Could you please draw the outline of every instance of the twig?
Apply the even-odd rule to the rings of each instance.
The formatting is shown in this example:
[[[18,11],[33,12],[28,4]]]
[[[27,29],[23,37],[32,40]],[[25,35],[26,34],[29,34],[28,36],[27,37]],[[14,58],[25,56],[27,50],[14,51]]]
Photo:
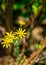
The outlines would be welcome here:
[[[41,51],[41,49],[42,51],[44,47],[40,49],[39,50],[34,52],[27,60],[24,65],[26,65],[32,61],[34,57],[38,55]]]
[[[35,58],[33,62],[30,64],[33,65],[37,62],[44,59],[45,57],[46,59],[46,56],[45,56],[41,58],[38,58],[40,57]]]
[[[40,58],[35,62],[37,62],[44,59],[45,57],[46,59],[46,56],[45,56],[41,58]]]
[[[35,57],[41,53],[41,51],[46,47],[45,43],[46,45],[46,39],[45,38],[43,42],[42,46],[43,44],[42,48],[34,52],[27,60],[24,64],[25,65],[26,65],[31,62],[34,58]]]

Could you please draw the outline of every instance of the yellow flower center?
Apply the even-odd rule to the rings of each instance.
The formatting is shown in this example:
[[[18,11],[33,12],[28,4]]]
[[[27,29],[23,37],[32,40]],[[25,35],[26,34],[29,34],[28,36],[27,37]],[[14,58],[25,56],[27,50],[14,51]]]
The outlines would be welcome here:
[[[8,38],[12,38],[14,36],[10,34],[9,33]]]
[[[28,33],[25,33],[25,28],[23,31],[22,28],[19,28],[19,31],[18,29],[16,33],[20,38],[25,37],[25,35]]]
[[[7,38],[5,41],[5,44],[8,44],[9,42],[9,40]]]

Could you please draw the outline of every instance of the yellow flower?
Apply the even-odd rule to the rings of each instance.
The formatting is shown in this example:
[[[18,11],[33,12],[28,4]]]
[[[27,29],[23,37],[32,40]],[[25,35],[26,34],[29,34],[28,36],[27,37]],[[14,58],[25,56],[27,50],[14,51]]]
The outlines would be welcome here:
[[[10,33],[6,32],[6,36],[4,37],[6,37],[13,40],[14,38],[15,40],[15,36],[12,32],[12,30]]]
[[[25,22],[22,20],[20,20],[19,23],[21,25],[25,25]]]
[[[2,46],[7,48],[10,47],[10,43],[14,42],[10,39],[8,38],[3,38],[2,41],[4,42],[0,43],[4,45]]]
[[[23,31],[22,28],[20,28],[17,30],[18,31],[14,33],[20,37],[21,38],[26,36],[24,35],[28,34],[25,32],[25,28]]]

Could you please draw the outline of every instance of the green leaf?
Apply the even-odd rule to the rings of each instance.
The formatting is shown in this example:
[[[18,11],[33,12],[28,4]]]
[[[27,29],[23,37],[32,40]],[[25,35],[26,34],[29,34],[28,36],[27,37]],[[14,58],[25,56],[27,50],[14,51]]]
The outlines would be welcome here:
[[[18,4],[14,4],[13,7],[14,10],[18,10],[20,8]]]
[[[46,6],[43,7],[43,12],[46,13]]]
[[[35,5],[32,6],[34,14],[36,14],[38,10],[38,7]]]
[[[18,4],[14,4],[13,7],[14,10],[17,10],[24,7],[26,5],[24,4],[16,3]]]
[[[5,11],[6,6],[5,3],[2,3],[1,6],[1,8]]]
[[[41,4],[43,0],[39,0],[40,5]]]
[[[43,46],[41,44],[36,44],[36,49],[39,49]]]

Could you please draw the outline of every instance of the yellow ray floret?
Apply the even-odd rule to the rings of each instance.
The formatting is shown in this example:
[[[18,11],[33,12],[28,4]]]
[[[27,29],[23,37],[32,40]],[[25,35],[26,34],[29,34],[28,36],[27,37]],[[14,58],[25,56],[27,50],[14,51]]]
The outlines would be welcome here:
[[[4,45],[2,46],[7,48],[10,47],[10,43],[14,42],[10,39],[8,38],[3,38],[2,41],[4,42],[0,43]]]
[[[19,23],[21,25],[25,25],[25,22],[22,20],[20,20]]]
[[[21,38],[26,36],[24,35],[28,34],[24,31],[27,31],[24,29],[23,31],[22,28],[20,28],[17,30],[18,31],[14,33],[20,37]]]
[[[6,37],[13,40],[14,38],[15,40],[15,36],[12,31],[10,33],[6,32]]]

